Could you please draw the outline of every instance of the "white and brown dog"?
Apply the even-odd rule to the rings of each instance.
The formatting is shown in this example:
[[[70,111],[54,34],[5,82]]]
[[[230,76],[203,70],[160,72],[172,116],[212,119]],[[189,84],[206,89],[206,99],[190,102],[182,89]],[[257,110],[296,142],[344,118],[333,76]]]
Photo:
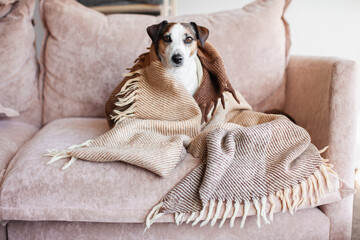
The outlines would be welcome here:
[[[207,28],[200,26],[193,22],[189,23],[168,23],[166,20],[158,24],[147,27],[147,32],[155,46],[159,58],[162,63],[168,72],[176,79],[183,84],[187,91],[192,95],[195,93],[200,84],[202,76],[202,68],[201,63],[197,55],[198,40],[203,47],[209,35],[209,31]]]

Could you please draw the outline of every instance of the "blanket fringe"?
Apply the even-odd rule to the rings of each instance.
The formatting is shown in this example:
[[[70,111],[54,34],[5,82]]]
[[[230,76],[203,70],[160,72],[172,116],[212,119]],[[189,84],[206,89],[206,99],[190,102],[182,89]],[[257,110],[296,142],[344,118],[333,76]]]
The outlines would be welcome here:
[[[191,220],[192,222],[195,217],[197,213],[198,212],[192,212],[190,216],[188,218],[186,222],[187,225]]]
[[[200,213],[199,215],[195,220],[192,225],[193,226],[195,226],[203,217],[205,213],[206,209],[207,208],[203,208]]]
[[[62,159],[66,158],[70,158],[70,160],[62,167],[62,171],[66,169],[73,163],[78,159],[70,154],[72,151],[80,148],[89,147],[91,143],[94,140],[89,140],[81,144],[69,146],[67,150],[58,151],[54,150],[50,150],[48,149],[47,151],[48,153],[44,155],[53,157],[46,163],[49,164],[50,164]]]
[[[246,220],[247,217],[249,212],[250,207],[250,203],[249,201],[245,201],[244,204],[244,211],[240,226],[241,230],[244,227]]]
[[[300,185],[295,185],[297,186],[293,187],[292,196],[293,203],[292,204],[292,208],[294,212],[297,212],[299,202],[300,198],[299,196],[300,192]]]
[[[184,217],[185,213],[175,213],[175,222],[177,225],[181,225],[184,219]]]
[[[116,107],[122,108],[126,108],[127,109],[123,110],[114,109],[112,115],[110,115],[111,119],[116,123],[120,122],[126,118],[130,118],[135,116],[136,102],[138,94],[139,88],[139,76],[142,74],[139,74],[141,70],[137,70],[137,71],[126,73],[124,76],[129,78],[122,87],[120,91],[116,95],[116,96],[120,96],[115,104]]]
[[[209,210],[207,216],[203,222],[201,223],[200,227],[202,227],[206,225],[210,220],[212,217],[213,211],[215,204],[215,200],[213,199],[210,200]]]
[[[273,198],[274,196],[272,193],[270,196],[269,194],[268,200],[271,205],[269,212],[269,217],[270,221],[273,221],[273,216],[275,208],[275,203]]]
[[[261,223],[260,208],[259,203],[257,199],[253,199],[253,204],[256,210],[256,217],[257,219],[256,222],[259,229],[261,227]]]
[[[267,218],[266,213],[267,199],[268,198],[264,196],[264,197],[261,198],[261,214],[260,214],[262,217],[265,223],[266,224],[270,224],[270,222]]]
[[[282,213],[285,213],[286,211],[286,205],[287,207],[286,202],[284,195],[283,190],[279,190],[276,194],[276,198],[277,197],[281,200],[282,204],[281,202],[282,206]]]
[[[223,217],[219,225],[219,227],[220,229],[223,225],[225,221],[226,220],[229,213],[232,207],[232,201],[228,201],[230,200],[226,201],[225,211],[224,212]]]
[[[300,207],[308,201],[311,206],[315,206],[325,194],[324,185],[331,191],[333,189],[329,179],[328,172],[332,172],[332,164],[327,164],[328,160],[324,159],[322,165],[309,177],[305,180],[295,185],[267,196],[264,196],[259,199],[245,200],[243,202],[243,215],[241,220],[240,227],[243,228],[251,206],[255,207],[256,213],[256,223],[260,229],[262,218],[265,224],[270,224],[273,218],[275,207],[274,195],[281,201],[281,211],[284,212],[289,211],[292,215]],[[235,220],[241,206],[239,201],[226,200],[226,204],[223,199],[217,202],[213,199],[210,199],[208,209],[206,206],[199,212],[193,212],[189,214],[186,220],[187,224],[193,221],[192,226],[194,226],[202,220],[200,227],[204,226],[211,222],[211,226],[214,226],[217,220],[221,218],[221,222],[219,224],[219,228],[221,228],[229,216],[230,218],[230,228],[234,227]],[[146,220],[146,229],[148,229],[153,222],[163,214],[158,211],[162,207],[162,203],[160,203],[150,212]],[[175,221],[177,225],[181,224],[185,217],[185,213],[175,213]],[[267,205],[269,201],[270,207],[267,214],[267,211]],[[224,211],[223,216],[219,216],[223,209]],[[231,215],[230,214],[231,208],[233,211]],[[269,220],[266,215],[269,214]]]
[[[211,226],[214,226],[220,214],[221,208],[223,204],[223,201],[221,200],[219,201],[218,201],[215,214],[211,222]]]
[[[144,231],[144,234],[148,228],[149,229],[152,224],[156,221],[156,219],[160,218],[164,213],[159,213],[160,209],[162,208],[163,204],[161,201],[160,203],[153,207],[153,208],[148,215],[145,222],[146,223],[146,227]]]
[[[237,214],[240,207],[240,204],[237,200],[234,205],[234,211],[232,216],[230,220],[230,227],[233,228],[235,219]]]

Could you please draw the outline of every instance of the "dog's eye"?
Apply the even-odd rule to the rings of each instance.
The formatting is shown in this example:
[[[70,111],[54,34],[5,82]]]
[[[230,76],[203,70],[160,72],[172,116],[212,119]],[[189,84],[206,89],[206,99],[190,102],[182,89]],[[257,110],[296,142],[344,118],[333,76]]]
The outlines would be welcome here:
[[[171,42],[171,40],[170,36],[164,36],[163,39],[165,42]]]
[[[192,37],[188,37],[185,39],[185,43],[190,43],[194,40],[193,39]]]

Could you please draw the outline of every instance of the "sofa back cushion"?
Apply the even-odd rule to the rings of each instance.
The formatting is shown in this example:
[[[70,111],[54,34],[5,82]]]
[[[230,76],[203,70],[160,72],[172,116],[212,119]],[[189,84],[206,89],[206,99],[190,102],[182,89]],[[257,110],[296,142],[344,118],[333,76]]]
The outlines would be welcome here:
[[[19,112],[19,116],[11,118],[11,120],[19,120],[28,122],[38,126],[41,126],[41,106],[39,92],[38,75],[37,77],[38,67],[35,54],[35,49],[34,45],[35,35],[32,20],[35,4],[35,0],[31,0],[11,1],[9,0],[0,2],[0,104],[5,109],[12,109],[13,112]],[[0,113],[0,118],[4,118],[18,115],[16,114],[8,114]]]
[[[103,117],[105,103],[111,92],[122,80],[127,68],[132,66],[134,60],[150,46],[151,41],[146,32],[146,27],[164,20],[164,18],[144,15],[124,15],[116,14],[107,16],[83,6],[74,0],[41,0],[40,5],[42,18],[46,29],[41,64],[43,71],[41,77],[44,81],[44,112],[43,119],[45,123],[58,118],[82,116],[93,117]],[[263,1],[259,0],[241,9],[205,15],[193,15],[167,18],[170,21],[195,22],[206,27],[210,30],[210,36],[208,40],[217,48],[224,61],[229,78],[235,89],[239,90],[256,110],[265,110],[271,108],[282,108],[284,99],[285,83],[284,74],[288,59],[290,42],[287,22],[282,18],[289,1],[285,0],[273,0]]]

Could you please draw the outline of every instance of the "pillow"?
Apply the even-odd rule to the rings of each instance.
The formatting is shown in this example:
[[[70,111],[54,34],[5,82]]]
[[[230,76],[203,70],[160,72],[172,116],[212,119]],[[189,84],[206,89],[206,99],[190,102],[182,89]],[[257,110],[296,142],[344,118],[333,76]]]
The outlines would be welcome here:
[[[113,90],[122,80],[127,68],[132,66],[134,60],[150,46],[151,42],[146,32],[147,26],[161,22],[163,17],[140,15],[125,15],[116,14],[106,16],[88,8],[73,0],[40,0],[40,6],[41,14],[45,28],[45,35],[43,45],[43,54],[40,60],[42,69],[40,79],[44,81],[44,110],[43,119],[45,123],[58,118],[82,116],[91,117],[104,117],[104,106],[107,99]],[[289,2],[288,0],[275,0],[263,1],[259,0],[247,6],[242,9],[203,15],[193,15],[167,18],[172,21],[194,21],[210,29],[209,41],[217,48],[223,58],[228,75],[234,87],[242,92],[245,97],[255,110],[265,110],[271,108],[282,108],[284,102],[285,84],[284,73],[288,62],[290,41],[287,22],[283,19],[283,14]]]
[[[20,112],[20,116],[11,118],[11,120],[19,120],[28,122],[38,126],[41,126],[41,107],[37,71],[38,67],[35,55],[35,51],[34,42],[35,38],[34,29],[32,23],[32,18],[36,0],[8,1],[0,0],[0,91],[0,103],[5,107],[14,109]]]

